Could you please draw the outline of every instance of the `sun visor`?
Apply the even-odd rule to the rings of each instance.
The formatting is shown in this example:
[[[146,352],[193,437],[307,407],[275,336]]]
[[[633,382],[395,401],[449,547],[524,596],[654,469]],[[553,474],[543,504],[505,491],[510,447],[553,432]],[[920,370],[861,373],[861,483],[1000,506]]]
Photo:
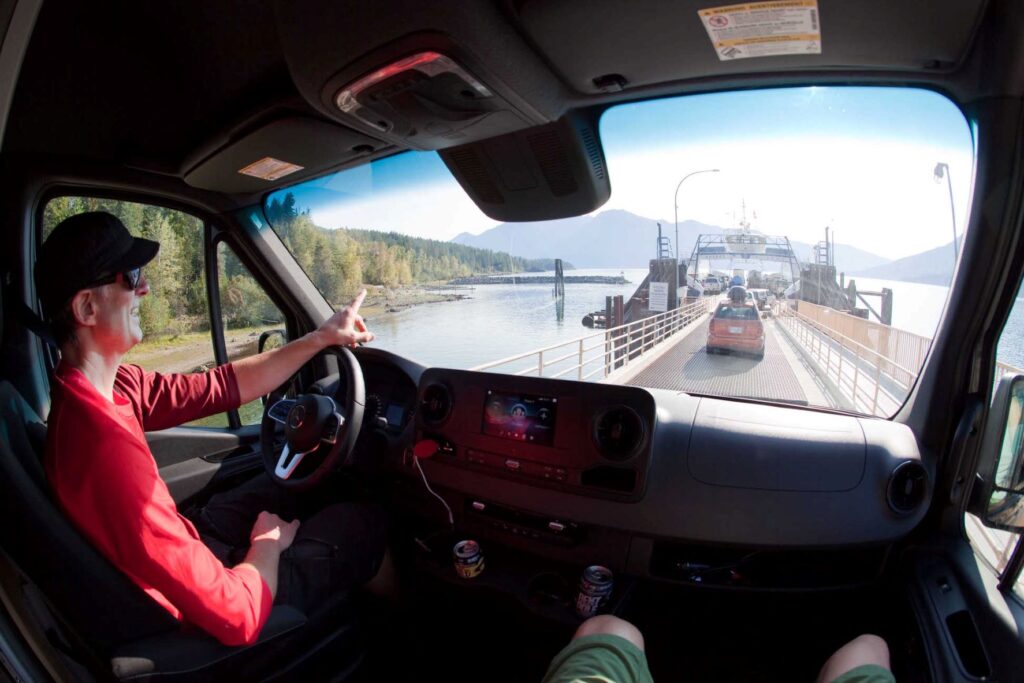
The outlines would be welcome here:
[[[492,219],[509,222],[549,220],[581,215],[599,208],[610,197],[610,183],[596,127],[586,119],[565,117],[557,122],[441,151],[440,156],[463,188],[483,212]]]
[[[257,193],[312,177],[352,159],[368,155],[386,145],[381,142],[340,126],[305,117],[291,117],[272,122],[224,146],[186,173],[185,180],[189,185],[202,189],[228,193]]]

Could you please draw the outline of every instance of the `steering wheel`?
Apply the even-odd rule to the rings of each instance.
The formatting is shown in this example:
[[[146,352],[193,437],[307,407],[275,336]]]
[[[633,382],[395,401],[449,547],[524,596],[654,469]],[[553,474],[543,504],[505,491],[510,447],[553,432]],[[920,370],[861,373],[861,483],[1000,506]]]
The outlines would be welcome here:
[[[330,472],[350,462],[362,425],[365,402],[364,379],[360,365],[352,352],[343,347],[329,347],[323,351],[338,357],[339,379],[334,397],[318,394],[300,394],[293,398],[278,398],[272,395],[265,406],[260,435],[263,462],[271,479],[279,485],[296,490],[309,489],[319,483]],[[285,442],[279,453],[275,447],[275,431],[283,425]],[[297,474],[300,464],[314,458],[319,460],[310,471],[309,463]]]

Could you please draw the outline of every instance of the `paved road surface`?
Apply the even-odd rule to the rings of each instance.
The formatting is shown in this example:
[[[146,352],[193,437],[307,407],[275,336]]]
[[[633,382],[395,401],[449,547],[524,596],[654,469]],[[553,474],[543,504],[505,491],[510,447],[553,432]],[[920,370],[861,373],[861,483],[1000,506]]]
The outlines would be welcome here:
[[[736,354],[722,355],[707,355],[705,348],[709,321],[705,321],[674,347],[627,383],[631,385],[683,391],[690,393],[751,398],[803,405],[808,405],[808,399],[789,361],[782,351],[773,325],[766,325],[766,351],[762,360]]]

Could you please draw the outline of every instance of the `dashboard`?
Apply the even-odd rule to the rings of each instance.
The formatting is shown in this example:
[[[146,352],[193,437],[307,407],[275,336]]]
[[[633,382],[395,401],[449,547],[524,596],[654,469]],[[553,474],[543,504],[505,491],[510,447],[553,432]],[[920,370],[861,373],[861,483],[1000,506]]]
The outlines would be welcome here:
[[[709,566],[756,555],[762,571],[744,585],[779,588],[798,575],[801,587],[858,584],[880,574],[888,545],[910,532],[925,515],[934,477],[909,427],[886,420],[766,404],[692,396],[671,391],[435,368],[428,369],[380,351],[365,367],[368,391],[381,396],[383,411],[407,416],[394,441],[402,455],[391,460],[412,491],[424,488],[412,464],[412,446],[425,440],[436,442],[436,452],[419,463],[432,488],[444,494],[463,533],[567,563],[604,565],[635,576],[693,582],[691,567]],[[424,496],[422,506],[438,506]]]

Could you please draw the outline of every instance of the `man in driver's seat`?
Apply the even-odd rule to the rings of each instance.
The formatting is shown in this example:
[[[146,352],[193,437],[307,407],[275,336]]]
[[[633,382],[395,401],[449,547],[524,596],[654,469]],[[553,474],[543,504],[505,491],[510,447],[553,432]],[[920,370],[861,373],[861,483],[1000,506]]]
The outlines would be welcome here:
[[[144,434],[236,408],[277,388],[322,349],[373,340],[358,312],[364,292],[311,333],[280,348],[196,374],[159,374],[121,363],[126,353],[142,339],[139,315],[140,300],[150,292],[142,268],[157,255],[159,243],[132,237],[119,219],[109,213],[93,212],[70,217],[57,226],[42,248],[34,271],[38,290],[62,356],[52,379],[52,400],[45,455],[46,476],[63,510],[99,551],[179,620],[203,629],[227,645],[255,642],[276,598],[307,611],[326,603],[329,597],[371,579],[380,567],[384,545],[382,515],[369,505],[342,503],[311,510],[299,496],[284,496],[265,473],[237,490],[215,496],[192,522],[180,514],[158,470]]]

